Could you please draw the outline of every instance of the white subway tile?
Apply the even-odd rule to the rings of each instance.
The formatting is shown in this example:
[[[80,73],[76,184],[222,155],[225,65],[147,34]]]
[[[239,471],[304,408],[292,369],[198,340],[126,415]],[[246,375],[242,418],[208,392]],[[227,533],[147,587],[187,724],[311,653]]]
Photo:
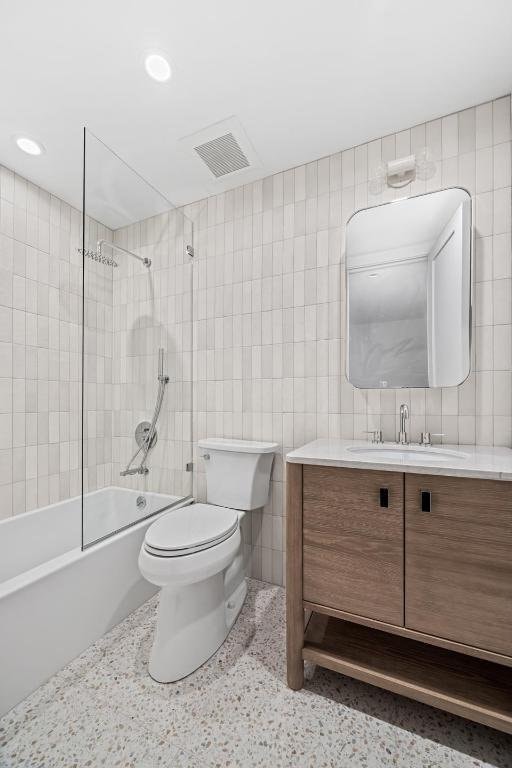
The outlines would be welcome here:
[[[510,96],[506,96],[496,100],[492,104],[493,130],[493,143],[498,144],[511,140],[511,109]]]
[[[475,110],[476,148],[488,147],[492,145],[493,141],[493,108],[492,101],[481,105],[478,105]]]

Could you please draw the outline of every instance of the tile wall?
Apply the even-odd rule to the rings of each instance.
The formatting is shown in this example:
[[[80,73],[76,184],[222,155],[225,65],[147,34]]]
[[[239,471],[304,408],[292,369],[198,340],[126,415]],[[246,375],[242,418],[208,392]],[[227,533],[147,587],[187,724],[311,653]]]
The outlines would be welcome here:
[[[114,233],[120,244],[153,254],[151,276],[135,263],[121,262],[114,275],[99,264],[89,274],[99,281],[88,293],[87,397],[87,489],[110,484],[133,447],[132,430],[138,420],[151,416],[155,395],[156,349],[165,346],[171,383],[158,446],[155,450],[151,489],[180,494],[188,487],[183,465],[190,452],[190,397],[194,396],[194,438],[217,436],[275,440],[279,445],[268,506],[246,516],[245,535],[253,576],[282,584],[284,572],[284,453],[316,437],[362,437],[367,429],[382,428],[386,439],[393,439],[397,430],[397,411],[401,401],[410,404],[412,440],[423,430],[445,433],[444,442],[512,445],[512,307],[510,97],[505,97],[359,146],[186,206],[183,212],[194,228],[181,228],[179,211],[159,216]],[[398,197],[392,189],[372,196],[368,182],[379,162],[412,153],[426,145],[436,161],[436,175],[427,182],[413,182],[409,194],[460,184],[472,193],[475,226],[473,360],[471,377],[459,387],[438,390],[356,391],[344,375],[345,303],[344,266],[345,223],[354,210]],[[80,216],[66,205],[3,169],[0,187],[0,482],[4,499],[3,516],[77,493],[79,450],[78,284],[80,263],[76,256]],[[195,494],[205,499],[205,470],[196,450]],[[195,246],[193,308],[191,304],[190,267],[183,251],[191,238]],[[193,309],[193,355],[190,317]]]
[[[119,258],[119,268],[114,271],[114,316],[113,321],[114,343],[113,412],[113,471],[116,485],[180,496],[192,494],[192,474],[186,471],[186,464],[192,460],[192,265],[185,248],[193,242],[192,224],[180,210],[173,210],[116,231],[115,239],[118,244],[152,261],[150,270],[130,257]],[[158,348],[164,348],[164,372],[169,378],[157,427],[158,440],[148,459],[149,475],[120,477],[119,473],[125,466],[137,448],[134,438],[135,427],[143,420],[151,420],[157,396]]]
[[[111,485],[113,478],[112,454],[113,418],[113,285],[115,269],[92,259],[85,259],[84,315],[85,319],[84,350],[84,490],[90,492]],[[98,240],[102,239],[113,240],[113,232],[90,218],[86,218],[86,248],[96,253]],[[81,339],[77,349],[81,350]],[[79,321],[81,331],[81,315]]]
[[[67,204],[4,167],[0,169],[0,519],[77,495],[80,491],[81,325],[81,257],[76,250],[81,244],[81,213]],[[91,221],[91,233],[107,231]]]
[[[195,224],[196,243],[195,342],[195,437],[218,436],[276,440],[281,448],[274,467],[271,500],[262,512],[251,512],[247,537],[251,542],[253,576],[278,583],[283,583],[284,511],[283,454],[317,437],[363,438],[366,429],[382,428],[386,439],[394,439],[397,431],[397,411],[401,401],[410,404],[412,440],[417,440],[421,430],[445,433],[444,442],[512,445],[512,310],[510,100],[509,96],[382,138],[213,197],[185,209]],[[427,182],[414,181],[407,193],[414,194],[459,184],[470,190],[474,201],[475,242],[473,371],[463,386],[444,389],[383,391],[355,390],[344,375],[345,303],[344,266],[345,222],[355,210],[404,195],[390,190],[378,196],[370,194],[368,182],[379,162],[412,153],[427,145],[436,161],[436,175]],[[205,477],[201,459],[197,459],[197,495],[205,498]]]

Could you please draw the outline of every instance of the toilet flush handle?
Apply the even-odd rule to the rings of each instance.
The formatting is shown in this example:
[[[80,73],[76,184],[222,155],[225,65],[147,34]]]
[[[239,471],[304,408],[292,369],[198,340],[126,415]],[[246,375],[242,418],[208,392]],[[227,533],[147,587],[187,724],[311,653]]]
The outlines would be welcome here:
[[[210,454],[208,453],[204,453],[206,454],[203,454],[202,458],[206,461],[210,460]]]

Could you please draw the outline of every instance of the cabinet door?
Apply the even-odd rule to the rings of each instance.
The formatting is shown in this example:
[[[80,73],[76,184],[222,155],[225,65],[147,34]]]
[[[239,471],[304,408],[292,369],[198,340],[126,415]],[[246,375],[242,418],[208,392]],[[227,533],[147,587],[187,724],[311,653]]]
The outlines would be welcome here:
[[[512,484],[507,482],[420,475],[405,475],[406,558],[405,567],[405,627],[492,651],[512,656]],[[427,497],[422,512],[421,491],[430,491],[430,512]]]
[[[303,599],[308,601],[354,614],[403,626],[403,473],[313,466],[303,466]]]

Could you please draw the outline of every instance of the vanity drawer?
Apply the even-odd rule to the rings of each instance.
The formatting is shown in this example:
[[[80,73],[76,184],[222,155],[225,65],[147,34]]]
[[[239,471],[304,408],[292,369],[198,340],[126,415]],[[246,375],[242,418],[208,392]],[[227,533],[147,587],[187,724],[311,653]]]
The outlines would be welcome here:
[[[410,474],[405,476],[406,541],[405,583],[406,587],[405,612],[406,627],[468,645],[512,656],[512,482]],[[430,504],[421,504],[422,492],[430,491]]]
[[[403,560],[404,526],[403,492],[404,478],[403,473],[315,466],[303,467],[303,598],[307,601],[403,627]]]

